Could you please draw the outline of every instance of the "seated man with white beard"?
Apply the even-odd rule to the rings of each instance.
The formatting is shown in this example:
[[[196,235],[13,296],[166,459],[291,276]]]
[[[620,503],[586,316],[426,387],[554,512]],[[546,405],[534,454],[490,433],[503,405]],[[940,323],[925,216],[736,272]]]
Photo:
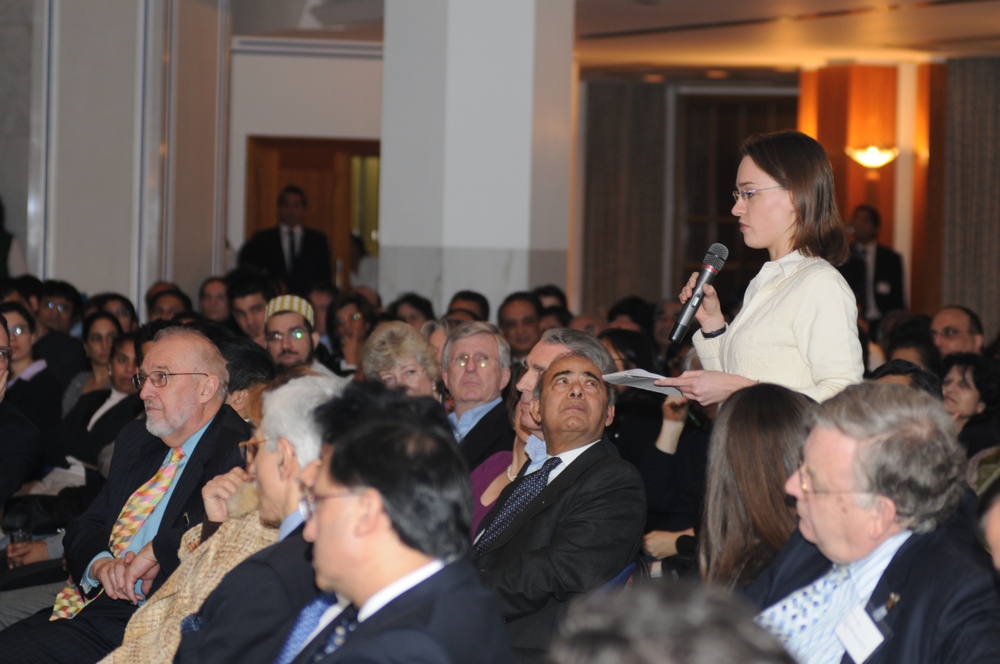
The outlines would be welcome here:
[[[147,415],[145,422],[137,421],[125,426],[117,437],[108,481],[85,513],[68,524],[64,540],[66,564],[70,577],[80,585],[71,585],[59,593],[53,615],[37,614],[0,632],[0,659],[6,662],[95,662],[121,644],[127,624],[140,602],[157,590],[179,565],[178,550],[184,531],[203,520],[206,510],[199,492],[208,480],[242,463],[236,443],[250,436],[247,426],[224,401],[228,377],[225,362],[215,345],[198,331],[174,326],[158,333],[135,378]]]

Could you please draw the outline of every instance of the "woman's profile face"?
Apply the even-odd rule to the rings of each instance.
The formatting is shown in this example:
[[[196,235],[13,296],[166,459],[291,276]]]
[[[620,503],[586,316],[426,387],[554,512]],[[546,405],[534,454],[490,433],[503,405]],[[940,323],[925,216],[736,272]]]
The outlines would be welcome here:
[[[967,423],[969,419],[985,410],[985,405],[982,401],[979,392],[974,383],[971,368],[957,366],[953,366],[942,380],[942,390],[945,408],[951,415],[960,429]]]
[[[744,193],[738,197],[732,209],[732,215],[739,217],[739,227],[747,247],[769,250],[770,260],[776,260],[793,251],[796,228],[796,213],[790,192],[780,187],[774,179],[760,168],[750,157],[746,156],[742,160],[738,170],[736,184],[737,190]]]

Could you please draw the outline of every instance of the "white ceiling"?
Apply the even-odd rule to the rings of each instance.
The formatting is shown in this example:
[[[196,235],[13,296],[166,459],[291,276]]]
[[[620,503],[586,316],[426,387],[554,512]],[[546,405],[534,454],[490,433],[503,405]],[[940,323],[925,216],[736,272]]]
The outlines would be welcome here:
[[[1000,56],[1000,0],[757,0],[738,2],[731,0],[577,0],[577,57],[584,70],[616,70],[645,71],[679,68],[770,68],[787,69],[814,68],[833,62],[925,62],[933,58]],[[235,35],[264,34],[318,38],[380,40],[383,0],[242,0],[232,4]]]

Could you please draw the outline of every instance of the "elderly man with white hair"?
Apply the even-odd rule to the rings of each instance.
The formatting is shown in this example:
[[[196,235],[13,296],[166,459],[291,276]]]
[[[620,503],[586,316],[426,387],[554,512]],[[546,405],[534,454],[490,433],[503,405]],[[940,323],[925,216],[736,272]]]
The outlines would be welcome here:
[[[207,597],[200,607],[188,605],[186,611],[171,620],[155,619],[165,625],[158,640],[145,637],[141,657],[121,657],[121,661],[173,661],[173,651],[181,640],[176,661],[272,661],[280,648],[285,622],[315,596],[310,547],[302,538],[303,518],[298,508],[302,493],[297,479],[302,469],[318,460],[323,436],[314,416],[315,409],[340,393],[342,380],[312,375],[295,379],[264,395],[262,421],[253,439],[243,444],[247,454],[247,473],[238,468],[209,482],[203,492],[209,522],[226,521],[203,547],[209,546],[212,540],[225,537],[227,543],[217,548],[211,564],[227,565],[226,556],[238,547],[239,536],[230,529],[235,526],[254,536],[262,523],[278,529],[277,543],[261,550],[241,562],[229,560],[231,571],[223,576],[227,569],[189,579],[185,585]],[[255,488],[259,496],[258,519],[235,519],[239,496]],[[218,584],[214,590],[200,586],[206,579]],[[180,634],[175,626],[182,617]],[[131,644],[127,633],[126,648]]]

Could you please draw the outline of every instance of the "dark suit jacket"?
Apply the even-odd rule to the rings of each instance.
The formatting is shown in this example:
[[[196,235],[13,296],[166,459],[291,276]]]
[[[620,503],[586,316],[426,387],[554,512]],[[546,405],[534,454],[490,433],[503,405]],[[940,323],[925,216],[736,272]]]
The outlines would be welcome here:
[[[294,270],[288,273],[282,248],[279,226],[257,232],[240,250],[238,262],[241,267],[253,267],[283,281],[291,292],[306,296],[310,288],[318,281],[330,281],[332,277],[330,261],[330,252],[327,237],[321,232],[304,227],[299,253],[294,260]]]
[[[906,541],[893,558],[873,592],[871,605],[884,608],[891,592],[900,598],[883,621],[891,633],[866,662],[870,664],[888,664],[984,662],[1000,662],[1000,600],[987,556],[975,542],[966,524],[955,521],[929,534],[914,534]],[[811,583],[830,569],[831,563],[796,531],[768,570],[747,589],[746,594],[762,610],[781,600],[792,592]],[[846,664],[853,661],[846,653],[842,661]]]
[[[89,508],[67,526],[64,542],[68,571],[74,579],[82,579],[88,565],[97,554],[108,550],[112,528],[129,497],[156,473],[164,459],[167,449],[163,442],[146,431],[144,421],[135,421],[125,426],[117,438],[108,480]],[[201,522],[204,517],[201,489],[208,480],[242,464],[237,443],[247,439],[250,433],[246,424],[229,405],[223,405],[210,424],[187,462],[167,505],[156,507],[164,511],[158,534],[152,539],[153,549],[161,568],[153,584],[154,592],[179,565],[178,552],[181,538],[187,529]]]
[[[620,458],[612,443],[603,439],[576,459],[540,493],[482,555],[476,564],[484,584],[498,592],[510,642],[518,661],[543,661],[568,601],[609,581],[630,563],[640,548],[646,513],[646,496],[640,476],[635,467]],[[485,530],[499,512],[519,482],[520,478],[502,492],[494,508],[483,520],[479,530]]]
[[[906,308],[904,299],[902,259],[898,253],[879,244],[876,249],[876,254],[873,279],[873,291],[876,305],[882,316],[891,311]],[[839,269],[854,293],[863,316],[867,310],[867,303],[865,295],[865,280],[866,272],[864,260],[855,253],[853,245],[849,260]]]
[[[436,574],[394,599],[359,625],[340,649],[328,655],[323,651],[335,623],[323,631],[303,649],[293,663],[319,662],[330,664],[338,662],[404,663],[417,662],[440,664],[504,664],[512,662],[495,596],[481,586],[469,562],[463,559],[447,565]]]
[[[42,448],[40,434],[37,428],[17,407],[7,401],[0,401],[0,505],[14,494],[26,480],[41,456]]]
[[[32,349],[34,360],[46,359],[47,367],[58,384],[58,393],[54,397],[60,401],[60,415],[61,413],[61,397],[71,380],[82,371],[90,370],[90,365],[88,361],[81,341],[64,333],[53,330],[47,333],[34,344]]]
[[[495,453],[502,451],[511,451],[513,446],[514,432],[510,423],[505,403],[502,399],[499,404],[485,414],[459,443],[459,449],[467,465],[470,472]]]
[[[271,664],[275,661],[302,608],[316,597],[318,591],[314,582],[314,573],[311,563],[312,545],[304,540],[301,526],[285,539],[256,553],[229,572],[207,599],[198,613],[200,629],[183,634],[174,662],[182,664],[205,662],[214,664],[228,662]]]

